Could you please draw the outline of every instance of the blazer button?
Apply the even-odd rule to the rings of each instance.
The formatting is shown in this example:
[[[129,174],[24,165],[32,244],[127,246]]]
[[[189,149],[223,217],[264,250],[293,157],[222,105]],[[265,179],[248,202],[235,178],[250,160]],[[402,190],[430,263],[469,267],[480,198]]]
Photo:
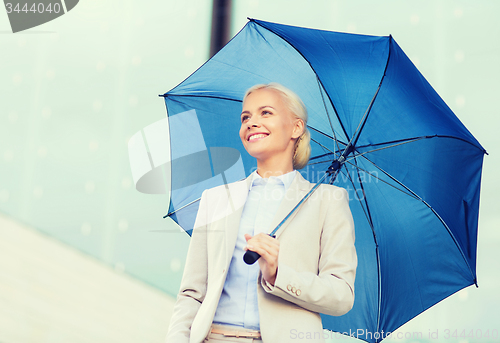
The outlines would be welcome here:
[[[290,291],[292,290],[292,286],[290,285],[291,284],[287,285],[287,290]]]
[[[293,294],[294,293],[296,292],[296,288],[294,287],[293,286],[291,290]]]
[[[299,289],[297,289],[296,294],[298,296],[300,296],[301,292],[301,290]]]

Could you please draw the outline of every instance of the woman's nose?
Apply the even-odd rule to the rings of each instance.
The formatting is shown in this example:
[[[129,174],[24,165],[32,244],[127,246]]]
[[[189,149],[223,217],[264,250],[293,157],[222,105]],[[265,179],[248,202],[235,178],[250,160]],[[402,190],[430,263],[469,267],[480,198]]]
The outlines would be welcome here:
[[[252,117],[247,121],[247,126],[250,130],[251,127],[259,127],[260,125],[257,120]]]

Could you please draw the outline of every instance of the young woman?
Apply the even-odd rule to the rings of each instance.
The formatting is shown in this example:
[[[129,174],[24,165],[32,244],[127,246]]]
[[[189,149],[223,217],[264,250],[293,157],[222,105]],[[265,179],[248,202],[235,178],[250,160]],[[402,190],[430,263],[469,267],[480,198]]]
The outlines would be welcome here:
[[[307,342],[324,342],[320,313],[336,316],[345,314],[352,308],[354,300],[354,284],[357,259],[354,243],[354,226],[345,189],[329,185],[321,185],[281,227],[274,238],[268,235],[313,186],[296,171],[307,164],[310,153],[310,137],[307,128],[307,112],[300,98],[279,83],[252,86],[245,94],[241,116],[240,138],[247,152],[257,160],[257,170],[244,180],[206,190],[201,197],[198,213],[189,248],[180,289],[167,336],[166,343],[198,342],[259,342],[270,343],[293,342],[306,338]],[[243,255],[247,249],[262,255],[255,265],[245,265]]]

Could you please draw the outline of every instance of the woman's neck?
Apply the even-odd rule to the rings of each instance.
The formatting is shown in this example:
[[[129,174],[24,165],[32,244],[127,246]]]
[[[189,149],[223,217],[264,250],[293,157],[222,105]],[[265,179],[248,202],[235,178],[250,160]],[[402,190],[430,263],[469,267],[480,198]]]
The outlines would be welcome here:
[[[278,176],[286,174],[294,170],[293,163],[291,159],[269,159],[265,161],[261,161],[257,160],[257,172],[261,177],[266,178],[273,176]]]

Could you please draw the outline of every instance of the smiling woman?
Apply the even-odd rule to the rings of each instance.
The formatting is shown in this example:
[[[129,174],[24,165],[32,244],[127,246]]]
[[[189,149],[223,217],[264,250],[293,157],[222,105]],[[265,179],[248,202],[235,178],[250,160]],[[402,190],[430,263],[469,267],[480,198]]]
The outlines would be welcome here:
[[[280,84],[272,83],[267,85],[257,85],[249,89],[244,96],[239,135],[247,152],[257,160],[257,170],[244,180],[216,187],[203,192],[189,248],[181,285],[166,341],[173,342],[295,342],[294,332],[322,332],[323,328],[320,313],[336,316],[343,315],[352,308],[354,300],[354,283],[357,259],[354,243],[354,226],[345,189],[322,183],[317,189],[315,197],[308,198],[272,238],[269,233],[314,186],[295,170],[303,168],[308,162],[310,150],[306,108],[298,96]],[[260,255],[259,264],[247,265],[242,259],[246,251],[252,251]],[[324,338],[318,334],[309,342],[324,342]],[[238,203],[243,204],[242,208],[232,210]]]

